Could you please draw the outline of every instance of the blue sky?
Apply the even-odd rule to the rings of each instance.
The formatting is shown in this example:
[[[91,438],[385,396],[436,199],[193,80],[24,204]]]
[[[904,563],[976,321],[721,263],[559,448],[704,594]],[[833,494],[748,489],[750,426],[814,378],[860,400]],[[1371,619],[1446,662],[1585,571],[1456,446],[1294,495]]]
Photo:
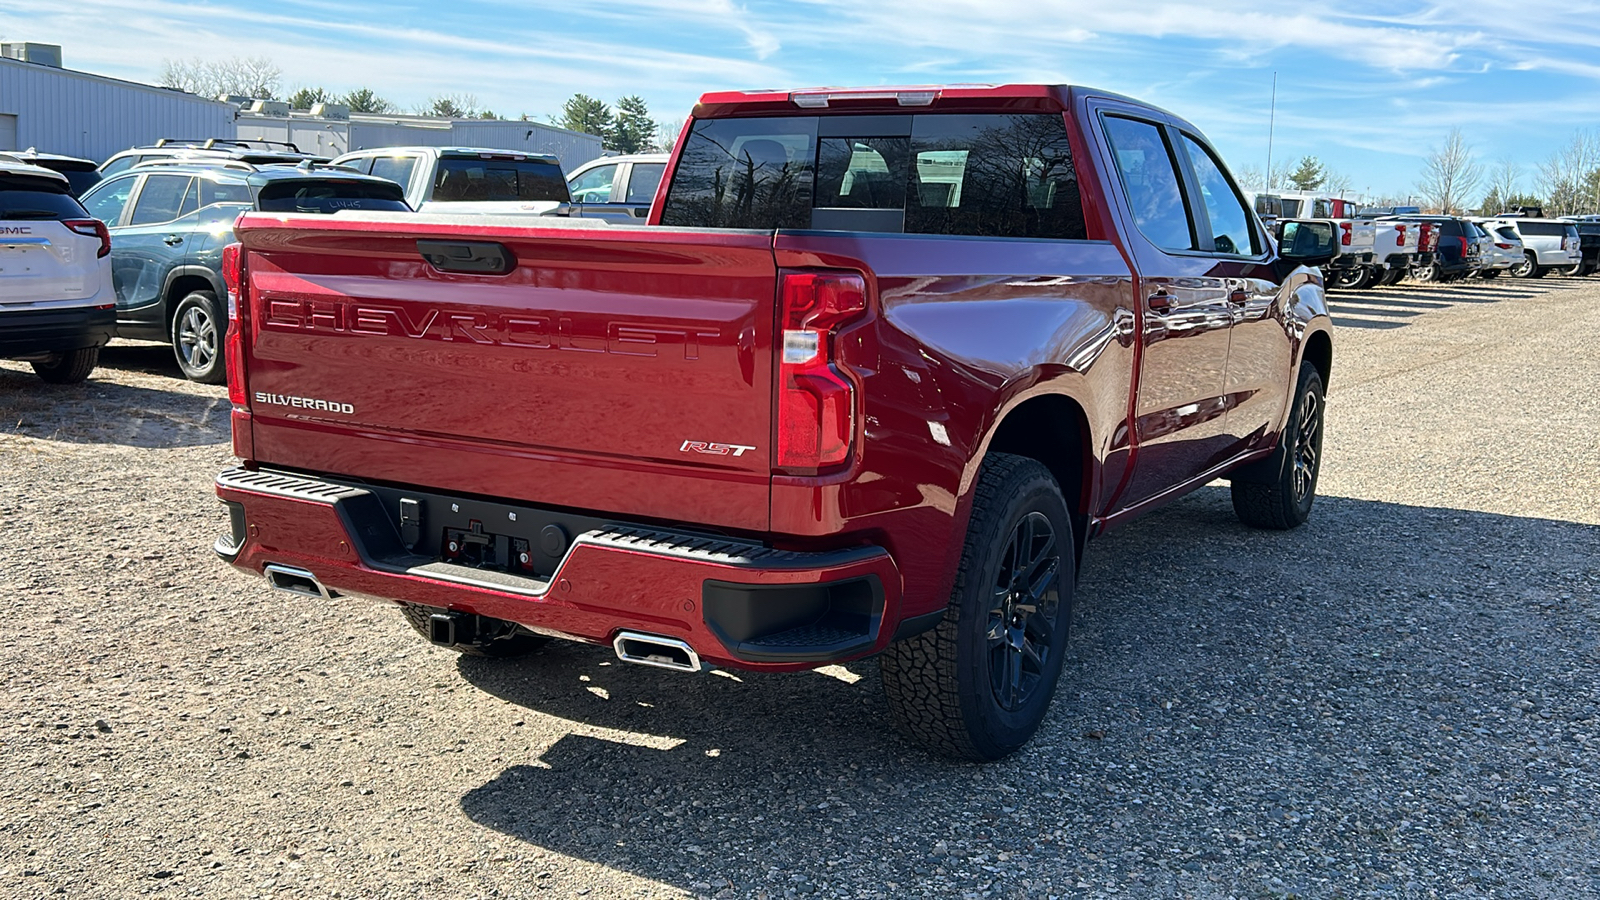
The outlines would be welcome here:
[[[1345,0],[1323,4],[1234,0],[1207,4],[1020,0],[749,0],[596,0],[543,4],[490,0],[371,3],[354,0],[245,0],[229,4],[139,0],[73,0],[0,11],[0,36],[63,44],[68,67],[137,80],[156,80],[164,59],[268,55],[284,69],[284,88],[318,84],[339,91],[365,85],[408,108],[441,93],[470,93],[500,114],[551,117],[570,94],[581,91],[607,100],[638,93],[661,120],[681,120],[704,90],[827,85],[1032,82],[1089,84],[1157,103],[1191,120],[1209,135],[1234,169],[1265,166],[1272,73],[1278,74],[1274,160],[1314,154],[1348,177],[1354,190],[1405,194],[1415,186],[1426,153],[1457,125],[1486,166],[1506,157],[1523,165],[1523,188],[1535,188],[1536,165],[1580,129],[1600,129],[1600,2],[1467,3],[1412,0],[1398,4]]]

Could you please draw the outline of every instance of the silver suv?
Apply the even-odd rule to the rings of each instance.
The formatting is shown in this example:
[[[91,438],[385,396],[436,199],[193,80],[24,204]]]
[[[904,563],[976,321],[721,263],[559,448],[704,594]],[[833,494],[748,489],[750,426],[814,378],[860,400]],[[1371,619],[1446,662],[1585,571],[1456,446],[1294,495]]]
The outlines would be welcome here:
[[[1582,259],[1580,238],[1575,223],[1556,219],[1510,217],[1497,219],[1485,225],[1494,228],[1509,226],[1516,234],[1523,244],[1524,259],[1510,268],[1510,275],[1519,278],[1542,278],[1553,269],[1564,269],[1580,264]]]

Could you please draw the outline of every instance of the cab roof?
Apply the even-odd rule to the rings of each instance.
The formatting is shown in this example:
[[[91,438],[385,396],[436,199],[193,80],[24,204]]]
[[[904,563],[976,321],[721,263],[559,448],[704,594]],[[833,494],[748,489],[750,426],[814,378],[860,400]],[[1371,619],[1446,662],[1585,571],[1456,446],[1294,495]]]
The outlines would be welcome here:
[[[1075,98],[1087,94],[1121,101],[1162,112],[1166,111],[1129,97],[1082,86],[1029,84],[960,84],[842,87],[820,87],[796,89],[711,92],[703,95],[692,113],[697,119],[754,114],[791,114],[829,110],[837,112],[880,111],[886,108],[907,111],[1004,111],[1066,112]]]

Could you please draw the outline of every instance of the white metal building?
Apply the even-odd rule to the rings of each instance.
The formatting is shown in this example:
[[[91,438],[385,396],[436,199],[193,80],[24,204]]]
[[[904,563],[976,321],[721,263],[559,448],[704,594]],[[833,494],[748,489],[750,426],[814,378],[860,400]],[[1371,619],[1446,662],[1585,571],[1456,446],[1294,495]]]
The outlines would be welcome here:
[[[235,109],[232,105],[178,91],[61,68],[59,46],[32,44],[7,44],[0,60],[0,150],[36,148],[39,152],[62,154],[100,161],[123,149],[169,137],[194,138],[233,136]]]
[[[497,120],[455,119],[408,115],[347,113],[343,108],[329,103],[309,112],[286,113],[265,103],[266,111],[241,111],[236,125],[238,138],[291,142],[304,152],[334,156],[353,150],[400,146],[450,146],[490,148],[554,154],[568,171],[603,154],[602,138],[537,122]]]

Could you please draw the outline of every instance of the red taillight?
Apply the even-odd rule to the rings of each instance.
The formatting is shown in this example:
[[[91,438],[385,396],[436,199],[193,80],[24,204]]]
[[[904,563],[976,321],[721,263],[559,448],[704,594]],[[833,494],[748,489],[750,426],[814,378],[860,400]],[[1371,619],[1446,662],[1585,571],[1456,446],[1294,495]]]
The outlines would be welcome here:
[[[1504,243],[1498,242],[1494,245],[1499,249],[1504,250],[1510,250],[1514,247],[1509,243]]]
[[[1347,246],[1352,245],[1352,238],[1353,224],[1348,222],[1341,222],[1340,225],[1342,231],[1341,244]]]
[[[98,237],[100,241],[100,247],[97,253],[97,258],[104,258],[109,254],[111,247],[111,238],[107,227],[104,222],[97,219],[83,219],[81,220],[63,220],[62,224],[76,233],[88,236]]]
[[[1420,252],[1431,252],[1436,250],[1438,234],[1435,230],[1432,223],[1423,223],[1419,225],[1419,246],[1418,248]]]
[[[228,326],[225,338],[225,362],[230,404],[243,409],[248,404],[245,378],[244,347],[246,280],[242,245],[236,242],[225,246],[222,255],[222,273],[227,291],[228,313]]]
[[[1405,224],[1400,224],[1397,226],[1398,232],[1397,247],[1403,247],[1407,236],[1408,226]]]
[[[1465,259],[1468,254],[1469,243],[1467,238],[1463,236],[1458,236],[1457,239],[1460,244],[1460,253],[1462,258]]]
[[[790,472],[813,473],[848,461],[856,429],[856,376],[847,369],[836,365],[835,334],[841,327],[862,316],[866,309],[866,288],[863,276],[850,272],[818,271],[785,271],[779,280],[781,294],[776,467]]]

